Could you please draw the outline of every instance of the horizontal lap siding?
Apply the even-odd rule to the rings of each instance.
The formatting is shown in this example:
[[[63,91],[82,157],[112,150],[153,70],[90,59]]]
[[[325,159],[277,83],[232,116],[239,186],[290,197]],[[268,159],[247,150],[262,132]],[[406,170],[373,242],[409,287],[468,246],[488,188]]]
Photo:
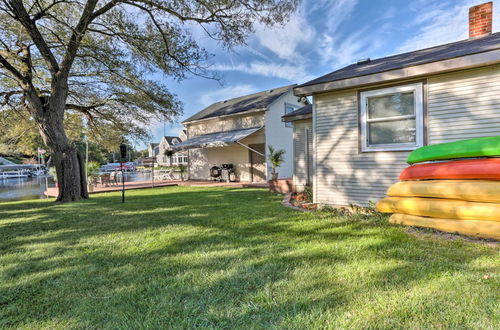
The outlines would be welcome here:
[[[358,147],[358,124],[357,93],[354,91],[342,93],[316,96],[316,167],[316,201],[321,204],[344,205],[355,204],[367,206],[370,200],[374,202],[383,197],[388,187],[398,179],[399,174],[406,166],[407,152],[390,152],[360,153]]]
[[[430,144],[448,142],[470,138],[500,135],[500,66],[496,65],[491,67],[471,70],[428,78],[428,125],[429,129],[428,136]]]
[[[358,146],[358,124],[357,91],[349,91],[315,95],[316,161],[316,199],[319,204],[345,205],[352,204],[367,205],[369,201],[376,201],[384,196],[387,188],[398,179],[399,173],[407,166],[406,159],[408,152],[384,152],[360,153]],[[427,137],[429,145],[477,137],[500,135],[500,64],[489,67],[436,76],[427,79]]]
[[[307,176],[308,172],[306,166],[309,166],[309,170],[310,178],[313,170],[312,161],[312,120],[302,120],[294,122],[294,185],[300,189],[307,184]],[[309,153],[309,159],[307,159],[306,144],[306,130],[309,130],[309,139],[308,143]]]

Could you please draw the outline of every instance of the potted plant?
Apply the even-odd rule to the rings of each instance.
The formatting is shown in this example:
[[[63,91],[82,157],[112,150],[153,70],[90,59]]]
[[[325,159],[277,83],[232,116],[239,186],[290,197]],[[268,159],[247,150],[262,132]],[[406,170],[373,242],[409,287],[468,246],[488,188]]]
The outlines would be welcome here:
[[[94,161],[87,163],[87,180],[88,190],[89,192],[93,192],[99,178],[99,174],[100,164],[97,162],[92,162]]]
[[[273,146],[269,145],[268,150],[269,148],[269,152],[268,159],[270,161],[272,168],[272,181],[276,181],[278,178],[278,173],[276,169],[281,166],[284,161],[285,150],[284,149],[280,149],[276,150]]]

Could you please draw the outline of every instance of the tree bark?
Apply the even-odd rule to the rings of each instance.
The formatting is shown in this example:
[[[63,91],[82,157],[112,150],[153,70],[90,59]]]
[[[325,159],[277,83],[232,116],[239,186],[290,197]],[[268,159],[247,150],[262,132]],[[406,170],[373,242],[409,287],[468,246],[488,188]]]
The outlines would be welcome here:
[[[36,122],[43,140],[52,152],[52,156],[53,162],[56,168],[58,187],[58,196],[56,201],[63,202],[70,202],[88,198],[88,194],[84,168],[83,159],[67,137],[64,130],[64,124],[65,96],[55,92],[51,97],[47,99],[31,97],[28,92],[28,98],[30,111]],[[56,100],[55,95],[59,96]]]

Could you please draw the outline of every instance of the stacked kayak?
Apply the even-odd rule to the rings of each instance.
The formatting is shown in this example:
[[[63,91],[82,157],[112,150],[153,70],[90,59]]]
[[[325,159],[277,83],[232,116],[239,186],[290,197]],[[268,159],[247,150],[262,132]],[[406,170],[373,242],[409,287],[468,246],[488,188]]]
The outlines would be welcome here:
[[[378,202],[376,206],[377,210],[384,213],[393,213],[389,221],[394,223],[420,227],[426,227],[448,232],[454,232],[467,235],[487,238],[500,239],[500,136],[459,141],[422,147],[411,152],[406,161],[411,165],[402,171],[399,182],[388,188],[387,197]]]

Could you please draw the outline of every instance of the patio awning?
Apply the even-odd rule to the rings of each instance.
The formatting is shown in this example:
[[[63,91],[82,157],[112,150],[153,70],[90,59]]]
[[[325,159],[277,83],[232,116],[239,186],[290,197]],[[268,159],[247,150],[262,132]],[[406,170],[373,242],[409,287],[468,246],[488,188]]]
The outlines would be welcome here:
[[[253,128],[243,129],[221,132],[212,133],[196,136],[180,143],[171,146],[171,149],[177,150],[181,150],[199,148],[204,148],[223,147],[231,144],[236,143],[240,144],[239,141],[260,130],[263,127],[255,127]]]

